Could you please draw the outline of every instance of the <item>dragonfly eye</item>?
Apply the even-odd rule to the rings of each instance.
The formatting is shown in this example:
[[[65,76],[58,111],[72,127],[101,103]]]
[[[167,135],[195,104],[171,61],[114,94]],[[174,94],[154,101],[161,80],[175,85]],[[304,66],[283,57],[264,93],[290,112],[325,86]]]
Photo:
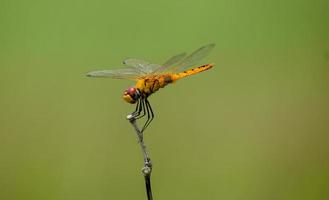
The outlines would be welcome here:
[[[137,101],[140,97],[140,93],[139,90],[134,87],[131,87],[126,90],[125,91],[123,96],[124,100],[128,102],[129,103],[133,104],[137,102]]]

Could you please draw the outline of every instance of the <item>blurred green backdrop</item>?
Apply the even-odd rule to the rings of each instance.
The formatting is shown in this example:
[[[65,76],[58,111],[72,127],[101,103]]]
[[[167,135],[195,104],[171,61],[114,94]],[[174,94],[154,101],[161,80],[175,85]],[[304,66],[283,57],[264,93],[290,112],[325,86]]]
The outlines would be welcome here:
[[[142,165],[142,156],[132,128],[124,117],[135,108],[121,100],[122,91],[134,83],[127,81],[85,78],[84,74],[90,70],[120,67],[122,58],[135,57],[160,63],[172,55],[185,51],[190,52],[203,45],[212,42],[217,44],[216,48],[204,62],[213,62],[217,65],[211,70],[178,82],[165,88],[149,99],[157,116],[146,132],[146,139],[154,165],[152,181],[155,199],[223,199],[227,200],[246,199],[256,200],[269,199],[287,200],[296,199],[329,199],[329,11],[329,1],[255,0],[218,1],[214,0],[192,1],[147,1],[43,1],[39,0],[23,1],[0,0],[0,67],[1,71],[0,88],[0,200],[65,200],[146,199],[143,179],[140,173]]]

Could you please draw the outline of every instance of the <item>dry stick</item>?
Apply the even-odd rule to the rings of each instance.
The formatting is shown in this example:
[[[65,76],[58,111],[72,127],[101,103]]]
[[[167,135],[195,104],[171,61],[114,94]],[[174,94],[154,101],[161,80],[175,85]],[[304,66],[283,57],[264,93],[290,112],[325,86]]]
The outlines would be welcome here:
[[[144,144],[143,135],[143,134],[139,129],[136,123],[136,117],[131,114],[126,117],[134,128],[138,139],[139,145],[140,143],[141,148],[144,158],[144,167],[142,168],[142,172],[144,176],[146,188],[146,191],[148,200],[153,200],[151,188],[151,178],[150,180],[152,169],[152,165],[150,157],[149,157],[146,149],[146,145]]]

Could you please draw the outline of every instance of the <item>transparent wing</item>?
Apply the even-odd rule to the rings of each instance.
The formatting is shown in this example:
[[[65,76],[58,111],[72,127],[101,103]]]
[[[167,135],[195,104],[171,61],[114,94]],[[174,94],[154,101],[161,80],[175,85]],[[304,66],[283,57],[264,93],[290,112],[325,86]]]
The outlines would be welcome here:
[[[178,54],[170,58],[160,67],[154,70],[154,72],[160,72],[164,71],[168,68],[173,66],[175,64],[182,60],[186,55],[186,53],[180,53],[182,54]]]
[[[136,80],[143,76],[143,74],[142,74],[134,68],[123,68],[123,69],[105,70],[100,70],[88,72],[86,75],[89,77],[106,77],[116,79],[123,79]]]
[[[194,52],[188,56],[177,65],[181,67],[184,66],[189,67],[194,65],[196,64],[202,59],[210,53],[211,51],[215,46],[215,44],[208,44],[198,49]]]
[[[143,78],[145,75],[163,72],[165,71],[172,72],[181,71],[196,64],[207,55],[208,55],[213,48],[214,48],[215,44],[209,44],[200,48],[185,58],[186,53],[182,53],[174,56],[169,59],[162,65],[154,64],[144,60],[132,58],[124,59],[123,64],[127,67],[122,69],[92,71],[88,73],[87,72],[87,76],[92,77],[107,77],[117,79],[122,79],[137,80]]]
[[[163,67],[168,67],[173,65],[177,63],[183,59],[186,55],[186,53],[182,53],[177,55],[176,55],[167,60],[162,66]]]
[[[157,69],[161,67],[160,65],[151,63],[147,61],[139,59],[132,58],[128,58],[123,61],[123,64],[130,68],[134,69],[140,73],[141,74],[145,75],[149,74],[153,72]]]
[[[182,71],[185,69],[195,65],[202,59],[208,55],[215,46],[216,45],[212,43],[201,47],[188,56],[186,57],[176,65],[167,68],[168,71],[176,72],[177,71]]]

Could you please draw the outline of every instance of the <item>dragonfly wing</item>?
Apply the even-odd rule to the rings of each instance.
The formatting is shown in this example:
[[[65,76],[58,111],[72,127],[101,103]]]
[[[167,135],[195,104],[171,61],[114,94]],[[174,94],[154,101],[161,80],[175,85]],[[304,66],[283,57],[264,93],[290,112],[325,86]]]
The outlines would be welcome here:
[[[132,58],[128,58],[123,61],[123,64],[129,67],[134,69],[140,73],[141,74],[146,75],[151,73],[156,69],[157,69],[162,66],[155,64],[154,64],[144,60]]]
[[[180,53],[182,54],[178,54],[174,56],[173,56],[166,61],[163,65],[155,70],[153,71],[156,72],[161,72],[165,71],[169,68],[173,66],[175,64],[182,60],[186,55],[186,53]]]
[[[185,51],[184,53],[178,54],[174,56],[169,59],[161,66],[165,67],[163,68],[171,66],[177,63],[183,59],[186,55]]]
[[[107,77],[117,79],[122,79],[137,80],[142,78],[149,74],[167,71],[174,72],[183,70],[186,68],[194,65],[208,54],[214,48],[215,44],[209,44],[200,48],[188,56],[184,53],[179,54],[174,56],[169,59],[162,65],[154,64],[140,59],[130,58],[124,60],[123,63],[127,68],[112,70],[101,70],[88,72],[86,75],[89,77]]]
[[[122,68],[124,69],[106,70],[100,70],[88,72],[86,75],[89,77],[106,77],[116,79],[123,79],[136,80],[143,76],[140,72],[133,68]]]
[[[176,66],[170,69],[173,71],[181,71],[187,68],[197,64],[200,60],[207,56],[215,46],[216,45],[212,43],[201,47],[188,56],[176,65]]]

